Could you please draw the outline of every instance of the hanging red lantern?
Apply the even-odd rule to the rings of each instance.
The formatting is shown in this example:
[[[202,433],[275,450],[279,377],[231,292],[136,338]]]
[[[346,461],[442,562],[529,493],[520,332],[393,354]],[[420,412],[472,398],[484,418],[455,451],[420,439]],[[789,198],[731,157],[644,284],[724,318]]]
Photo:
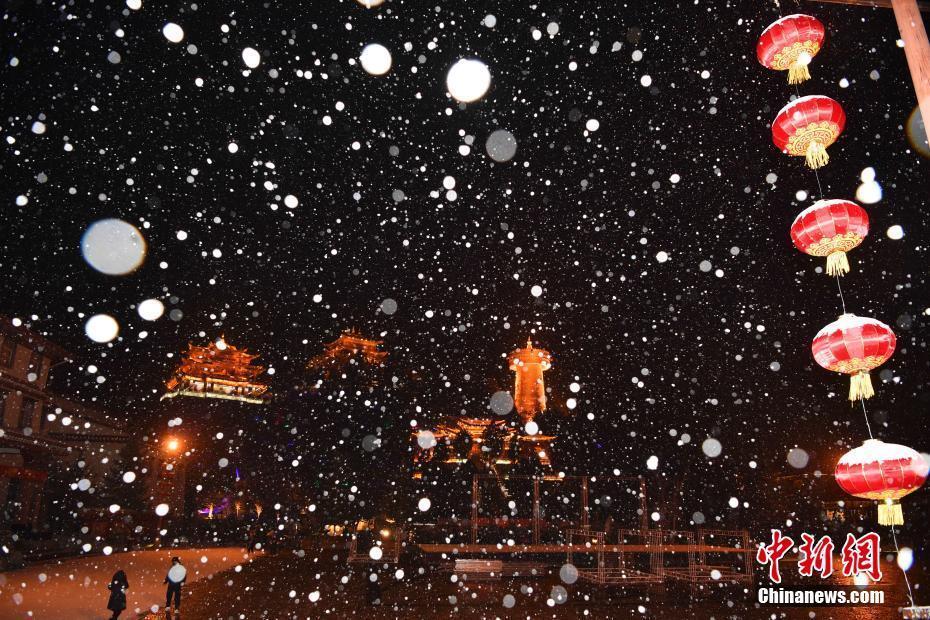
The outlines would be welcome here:
[[[791,226],[790,232],[793,243],[801,251],[812,256],[827,257],[826,273],[831,276],[842,275],[849,272],[850,268],[846,253],[858,246],[868,234],[869,222],[867,213],[857,204],[848,200],[833,199],[818,201],[798,215]]]
[[[773,23],[764,30],[757,43],[757,58],[762,65],[771,69],[781,71],[788,70],[788,84],[797,84],[810,79],[808,65],[822,47],[825,33],[824,25],[813,16],[802,14],[794,14],[782,18]]]
[[[904,523],[903,512],[898,500],[921,487],[927,478],[928,464],[918,452],[906,446],[869,439],[863,445],[844,454],[836,465],[835,478],[840,487],[846,492],[856,497],[882,501],[878,506],[878,520],[881,525],[900,525]]]
[[[896,343],[895,335],[886,324],[871,318],[859,317],[852,314],[844,314],[839,319],[820,330],[814,339],[811,346],[813,355],[818,364],[829,370],[851,375],[849,400],[866,399],[875,395],[868,372],[872,369],[881,365],[893,354]]]
[[[829,160],[826,148],[835,142],[845,127],[846,118],[842,107],[833,99],[823,96],[806,96],[794,100],[779,111],[772,125],[772,136],[774,144],[784,153],[794,156],[804,156],[808,166],[814,170],[827,164]]]

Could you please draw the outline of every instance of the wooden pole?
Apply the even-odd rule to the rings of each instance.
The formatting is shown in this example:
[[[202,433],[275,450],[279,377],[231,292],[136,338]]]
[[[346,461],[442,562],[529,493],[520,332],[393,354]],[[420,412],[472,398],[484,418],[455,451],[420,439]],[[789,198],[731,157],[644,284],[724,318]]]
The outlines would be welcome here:
[[[532,523],[533,529],[533,545],[539,545],[540,516],[540,487],[538,478],[534,477],[533,480],[533,519]]]
[[[808,0],[813,2],[861,6],[876,8],[892,8],[892,0]],[[926,1],[916,1],[919,11],[930,12],[930,4]]]
[[[925,128],[930,126],[930,45],[920,13],[930,11],[930,2],[914,0],[811,0],[821,3],[867,6],[893,9],[900,34],[903,41],[908,65]],[[920,141],[920,136],[916,136],[916,140]]]
[[[904,43],[904,49],[925,128],[930,126],[930,44],[917,4],[916,0],[891,0],[892,6],[899,30]],[[915,139],[920,140],[919,135]]]
[[[589,529],[589,500],[588,479],[585,477],[582,478],[582,529],[587,530]]]
[[[479,481],[477,475],[473,475],[472,488],[472,511],[471,534],[471,540],[472,544],[477,544],[478,524],[478,518],[479,512],[478,508],[479,496]]]

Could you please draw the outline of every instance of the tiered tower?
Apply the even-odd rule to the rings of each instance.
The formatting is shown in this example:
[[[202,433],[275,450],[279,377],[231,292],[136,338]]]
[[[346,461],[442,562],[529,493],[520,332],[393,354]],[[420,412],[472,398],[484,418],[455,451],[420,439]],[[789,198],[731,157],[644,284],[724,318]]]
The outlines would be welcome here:
[[[324,344],[324,351],[310,360],[307,365],[307,369],[327,371],[332,368],[341,367],[354,358],[371,365],[378,366],[387,358],[388,352],[379,350],[384,341],[366,338],[354,330],[345,330],[336,340]]]
[[[546,397],[543,373],[551,368],[552,358],[548,351],[534,347],[528,338],[526,347],[513,351],[508,357],[509,369],[515,372],[514,405],[524,424],[532,420],[546,410]]]
[[[166,384],[167,390],[162,399],[183,396],[232,400],[255,404],[263,404],[267,402],[269,385],[258,377],[265,371],[265,367],[252,363],[259,356],[229,344],[222,337],[208,346],[200,346],[190,343],[179,364]]]

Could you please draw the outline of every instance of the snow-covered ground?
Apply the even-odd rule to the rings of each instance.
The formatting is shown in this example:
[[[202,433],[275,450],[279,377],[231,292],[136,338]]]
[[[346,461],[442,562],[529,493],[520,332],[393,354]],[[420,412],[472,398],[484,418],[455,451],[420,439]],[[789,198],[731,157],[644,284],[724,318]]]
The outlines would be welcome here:
[[[188,584],[247,561],[246,549],[237,547],[177,550],[141,551],[101,556],[63,559],[0,574],[0,618],[12,620],[23,618],[84,620],[108,618],[107,605],[109,593],[107,585],[115,571],[121,569],[126,571],[130,587],[127,593],[127,608],[122,617],[132,618],[156,605],[164,605],[164,590],[163,581],[173,556],[179,556],[188,569]]]

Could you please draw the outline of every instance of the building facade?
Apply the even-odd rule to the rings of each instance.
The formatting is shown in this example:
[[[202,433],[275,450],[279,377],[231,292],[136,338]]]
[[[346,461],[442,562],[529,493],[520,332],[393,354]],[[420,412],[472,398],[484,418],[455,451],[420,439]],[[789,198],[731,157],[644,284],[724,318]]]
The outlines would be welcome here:
[[[29,532],[40,532],[48,528],[46,517],[52,497],[48,494],[50,477],[67,480],[69,471],[80,463],[81,477],[95,483],[101,481],[107,470],[118,462],[120,450],[127,440],[124,426],[108,418],[102,412],[51,393],[47,387],[52,368],[70,360],[69,354],[61,347],[23,326],[21,322],[0,315],[0,528]]]

